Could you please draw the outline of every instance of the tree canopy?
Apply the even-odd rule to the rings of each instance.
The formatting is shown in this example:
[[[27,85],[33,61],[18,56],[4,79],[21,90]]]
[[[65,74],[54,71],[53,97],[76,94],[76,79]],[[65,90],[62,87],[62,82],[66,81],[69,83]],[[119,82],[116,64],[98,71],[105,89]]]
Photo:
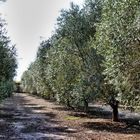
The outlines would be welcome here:
[[[72,3],[70,9],[61,11],[57,21],[57,27],[54,33],[50,39],[44,41],[40,44],[35,62],[32,63],[27,71],[25,71],[22,77],[22,84],[24,91],[34,93],[49,99],[54,99],[72,108],[81,107],[86,111],[88,110],[88,103],[99,100],[103,100],[109,102],[110,97],[116,102],[113,98],[117,98],[121,103],[136,106],[140,103],[140,25],[140,0],[114,0],[116,1],[108,0],[86,0],[84,5],[81,9],[79,6]]]
[[[1,19],[0,20],[0,99],[3,99],[5,97],[10,96],[11,92],[12,94],[13,86],[13,79],[16,73],[15,68],[16,70],[17,65],[16,58],[16,50],[14,45],[12,45],[10,40],[8,36],[7,38],[5,26],[5,21]]]

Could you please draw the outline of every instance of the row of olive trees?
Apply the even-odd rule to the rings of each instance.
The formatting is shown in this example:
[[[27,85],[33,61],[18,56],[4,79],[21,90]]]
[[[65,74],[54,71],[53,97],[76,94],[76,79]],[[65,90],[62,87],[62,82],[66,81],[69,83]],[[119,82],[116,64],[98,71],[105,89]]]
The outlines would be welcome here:
[[[119,97],[122,103],[129,105],[135,106],[140,105],[140,1],[138,0],[125,0],[127,1],[120,0],[115,0],[113,3],[112,0],[108,0],[104,3],[104,7],[102,13],[102,20],[98,27],[96,37],[97,41],[98,42],[92,45],[98,49],[98,53],[102,55],[104,58],[103,66],[104,68],[103,75],[105,76],[104,81],[104,90],[106,89],[108,93],[112,93],[114,97]]]
[[[88,103],[99,99],[107,101],[112,106],[114,115],[115,115],[114,120],[117,120],[118,110],[118,102],[115,98],[117,97],[123,104],[138,105],[140,98],[140,65],[139,61],[140,55],[140,9],[140,4],[139,0],[117,0],[114,2],[111,0],[86,0],[82,10],[77,5],[71,4],[71,8],[68,10],[62,10],[61,14],[58,18],[57,28],[55,33],[48,41],[43,41],[40,45],[35,62],[31,64],[28,70],[23,73],[22,80],[22,85],[25,91],[28,92],[35,93],[49,99],[55,99],[71,108],[82,107],[86,112],[88,109]]]
[[[10,96],[13,90],[13,79],[15,75],[15,70],[17,66],[16,61],[16,52],[15,48],[11,43],[10,39],[8,38],[6,34],[5,23],[1,18],[0,20],[0,100],[6,97]]]
[[[62,10],[60,17],[58,19],[58,27],[55,34],[47,41],[41,43],[37,54],[37,58],[35,62],[31,64],[28,70],[23,75],[22,82],[23,86],[26,91],[38,93],[47,98],[56,98],[60,102],[65,104],[70,107],[84,106],[85,112],[88,108],[88,102],[93,100],[93,97],[96,97],[98,91],[96,89],[100,87],[93,86],[98,84],[100,80],[100,75],[98,70],[97,70],[99,66],[98,61],[99,57],[96,53],[95,49],[90,47],[91,42],[90,39],[95,37],[96,29],[96,24],[100,22],[101,18],[101,14],[102,2],[96,2],[88,1],[84,8],[80,9],[78,5],[71,4],[71,8],[68,10]]]

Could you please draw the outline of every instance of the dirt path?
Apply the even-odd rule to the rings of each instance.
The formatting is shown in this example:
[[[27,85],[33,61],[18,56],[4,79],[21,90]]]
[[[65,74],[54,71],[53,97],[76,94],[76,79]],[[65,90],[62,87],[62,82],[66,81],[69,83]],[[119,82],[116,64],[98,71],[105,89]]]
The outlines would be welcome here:
[[[139,126],[135,126],[129,127],[123,123],[115,123],[110,121],[110,118],[102,118],[98,115],[92,116],[94,115],[87,115],[83,113],[70,111],[63,107],[52,102],[49,102],[40,98],[26,94],[14,94],[14,96],[10,98],[5,100],[0,106],[0,140],[119,140],[140,140],[140,131]]]

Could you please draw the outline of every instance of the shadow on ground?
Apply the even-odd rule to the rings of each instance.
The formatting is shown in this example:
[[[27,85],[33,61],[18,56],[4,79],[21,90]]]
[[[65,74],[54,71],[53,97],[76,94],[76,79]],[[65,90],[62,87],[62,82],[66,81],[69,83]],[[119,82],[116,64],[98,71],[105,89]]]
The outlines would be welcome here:
[[[60,126],[58,125],[62,123],[57,121],[57,117],[56,119],[57,115],[54,111],[50,112],[48,111],[46,106],[36,104],[24,96],[20,96],[16,95],[13,99],[7,101],[4,106],[0,107],[0,120],[5,120],[2,122],[0,122],[0,129],[1,127],[0,135],[10,135],[14,136],[18,135],[20,139],[21,135],[16,133],[21,133],[26,135],[42,133],[42,134],[46,134],[59,135],[65,136],[69,134],[77,133],[79,131],[77,130],[71,129],[66,126]],[[75,119],[76,119],[81,122],[80,126],[82,126],[82,128],[86,128],[85,131],[88,127],[89,130],[101,131],[101,132],[105,131],[109,132],[125,134],[140,134],[140,129],[139,120],[138,120],[131,118],[127,119],[122,116],[120,122],[112,122],[111,119],[112,114],[111,111],[109,111],[105,110],[100,107],[94,107],[94,106],[90,108],[88,113],[84,113],[80,110],[73,110],[72,108],[68,108],[61,106],[60,106],[52,108],[55,110],[62,111],[67,111],[68,116],[69,118],[69,115],[71,120],[71,116],[78,117],[80,118],[72,118],[74,123]],[[45,135],[45,137],[49,138],[49,136]],[[44,110],[45,108],[46,112]],[[16,125],[19,124],[18,126]]]
[[[54,137],[60,137],[67,136],[68,133],[76,133],[76,130],[70,129],[67,127],[63,126],[59,126],[59,123],[56,118],[56,114],[52,113],[54,112],[45,111],[43,110],[47,107],[39,104],[32,104],[29,99],[23,96],[19,96],[17,95],[10,99],[10,98],[5,102],[3,106],[0,106],[0,140],[2,135],[3,139],[4,140],[8,139],[10,140],[10,138],[16,139],[20,139],[23,136],[30,138],[36,137],[40,137],[39,139],[43,138],[54,139],[56,138]]]
[[[91,107],[89,112],[87,114],[88,118],[95,119],[95,121],[93,123],[92,121],[83,123],[82,126],[86,128],[93,129],[91,130],[105,131],[117,133],[130,134],[140,133],[140,128],[139,119],[133,118],[125,118],[125,116],[121,114],[119,114],[120,121],[118,122],[112,122],[111,117],[112,119],[112,112],[110,111],[104,110],[103,108],[99,107]],[[98,121],[96,121],[97,118]]]
[[[111,117],[112,119],[112,112],[104,109],[100,107],[95,107],[93,106],[89,108],[89,112],[88,113],[84,113],[80,111],[77,111],[70,109],[69,110],[65,107],[59,107],[53,108],[60,111],[69,111],[71,112],[67,115],[74,117],[78,117],[82,119],[83,118],[88,119],[88,121],[81,124],[82,127],[87,128],[93,130],[100,131],[104,131],[116,133],[129,134],[140,134],[140,128],[139,119],[133,118],[125,118],[125,116],[121,114],[119,114],[120,120],[120,122],[112,122]]]
[[[88,128],[92,130],[102,131],[106,131],[115,133],[130,134],[134,134],[138,133],[139,135],[140,131],[140,126],[138,125],[134,125],[136,124],[132,125],[126,124],[125,122],[121,123],[123,122],[119,123],[119,122],[117,123],[109,121],[110,122],[106,121],[108,122],[96,121],[98,122],[86,122],[82,124],[83,127]]]
[[[71,111],[73,116],[77,117],[81,117],[81,118],[85,117],[90,118],[98,118],[107,119],[111,119],[112,115],[112,112],[111,111],[107,111],[99,107],[90,107],[88,112],[86,113],[82,113],[84,112],[80,109],[77,109],[75,110],[71,108],[63,107],[64,106],[60,107],[62,106],[58,107],[52,108],[59,111]]]

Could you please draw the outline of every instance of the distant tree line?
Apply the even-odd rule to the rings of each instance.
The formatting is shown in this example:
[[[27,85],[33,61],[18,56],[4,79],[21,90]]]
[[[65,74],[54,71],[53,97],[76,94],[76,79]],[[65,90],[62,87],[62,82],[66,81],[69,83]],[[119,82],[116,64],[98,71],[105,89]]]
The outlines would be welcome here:
[[[86,0],[82,8],[72,3],[70,9],[66,10],[62,10],[60,15],[57,20],[57,28],[51,38],[41,42],[37,54],[36,60],[29,66],[28,70],[23,73],[21,82],[24,91],[36,94],[47,99],[53,99],[69,107],[76,108],[80,107],[87,112],[88,110],[88,104],[95,101],[102,100],[110,104],[113,110],[114,115],[113,120],[118,121],[118,104],[119,102],[125,105],[131,105],[133,106],[140,105],[140,0],[134,0]]]
[[[6,24],[4,20],[0,19],[0,100],[4,99],[4,98],[8,97],[12,94],[14,85],[13,79],[16,73],[15,69],[17,68],[16,55],[16,50],[14,44],[13,46],[10,40],[8,36],[7,38],[7,32],[5,26]]]

